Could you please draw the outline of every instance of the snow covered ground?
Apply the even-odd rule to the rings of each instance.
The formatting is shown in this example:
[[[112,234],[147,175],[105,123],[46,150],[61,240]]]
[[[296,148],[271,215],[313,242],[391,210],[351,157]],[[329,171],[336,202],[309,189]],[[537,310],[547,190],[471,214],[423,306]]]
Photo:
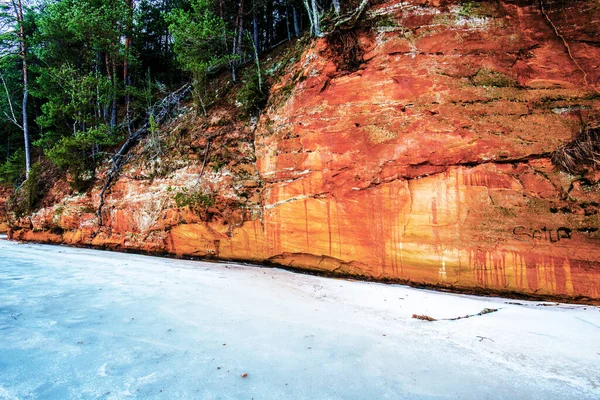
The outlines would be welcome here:
[[[561,305],[542,306],[537,303],[502,299],[446,294],[398,286],[330,279],[271,269],[225,263],[217,264],[33,244],[19,244],[0,239],[0,399],[141,398],[190,399],[600,399],[600,308],[587,306]],[[492,307],[499,311],[462,320],[425,321],[411,318],[416,313],[439,319],[474,314]]]

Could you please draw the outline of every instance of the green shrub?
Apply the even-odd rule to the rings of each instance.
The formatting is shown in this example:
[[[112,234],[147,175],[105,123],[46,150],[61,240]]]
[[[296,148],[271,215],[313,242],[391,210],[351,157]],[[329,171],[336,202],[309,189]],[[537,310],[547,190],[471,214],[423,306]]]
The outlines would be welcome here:
[[[460,5],[458,10],[458,14],[465,17],[472,16],[476,7],[473,2],[469,1]]]
[[[39,162],[33,164],[29,172],[29,177],[23,184],[23,185],[16,190],[8,201],[8,208],[18,217],[28,214],[31,214],[35,209],[41,197],[39,188],[40,184],[41,166]]]
[[[175,194],[174,197],[177,207],[182,208],[188,208],[193,211],[197,211],[197,212],[205,210],[215,204],[215,197],[214,193],[204,193],[200,191],[196,190],[190,190],[187,188],[183,188]]]
[[[268,98],[268,92],[263,83],[262,91],[259,82],[257,72],[253,72],[245,79],[243,87],[238,92],[236,98],[237,102],[240,103],[243,109],[246,113],[251,114],[261,109],[266,105]]]
[[[471,78],[471,82],[476,86],[495,87],[514,87],[518,86],[516,81],[510,77],[502,73],[486,68],[482,68]]]
[[[99,155],[96,150],[102,145],[113,145],[117,143],[120,138],[110,133],[106,126],[101,126],[100,128],[90,130],[86,132],[80,132],[76,135],[72,136],[64,136],[56,144],[46,151],[46,155],[56,166],[67,171],[71,174],[71,186],[76,190],[81,192],[86,190],[94,179],[96,162]]]
[[[398,27],[398,24],[396,20],[389,16],[385,16],[380,19],[376,21],[375,26],[378,28],[394,28]]]
[[[0,165],[0,184],[16,186],[24,177],[25,173],[25,153],[23,149],[18,149],[12,156],[8,157],[7,161]]]

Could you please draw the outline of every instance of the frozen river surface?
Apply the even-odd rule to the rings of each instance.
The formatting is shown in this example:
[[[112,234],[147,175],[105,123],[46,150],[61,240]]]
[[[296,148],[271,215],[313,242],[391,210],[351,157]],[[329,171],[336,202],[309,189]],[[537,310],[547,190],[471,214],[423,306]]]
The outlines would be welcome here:
[[[600,399],[600,308],[587,306],[557,305],[543,306],[539,303],[438,293],[399,286],[321,278],[279,270],[223,263],[217,264],[42,245],[22,244],[0,240],[0,399],[129,399],[479,399]],[[460,320],[425,321],[411,318],[414,313],[441,319],[475,314],[486,308],[499,311]]]

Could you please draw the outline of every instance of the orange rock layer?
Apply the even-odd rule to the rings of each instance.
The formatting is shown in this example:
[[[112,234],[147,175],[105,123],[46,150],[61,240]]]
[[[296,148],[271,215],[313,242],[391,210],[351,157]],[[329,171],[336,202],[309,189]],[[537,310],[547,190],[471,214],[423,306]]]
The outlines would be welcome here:
[[[7,208],[7,200],[11,192],[7,190],[0,187],[0,233],[3,234],[8,231],[8,222],[6,210]]]
[[[234,151],[252,156],[203,175],[200,186],[218,193],[219,202],[200,213],[177,207],[172,196],[174,187],[196,187],[203,156],[167,177],[145,180],[122,176],[107,199],[104,219],[108,224],[96,234],[97,187],[84,196],[69,196],[59,205],[42,209],[30,218],[15,221],[9,234],[15,239],[89,245],[187,256],[265,262],[308,270],[461,289],[600,301],[599,175],[574,176],[555,169],[549,156],[583,127],[600,121],[600,28],[600,14],[593,0],[578,2],[577,9],[557,1],[535,2],[522,1],[480,2],[470,9],[458,2],[414,0],[373,6],[366,17],[368,25],[353,32],[359,55],[357,65],[350,67],[331,39],[320,39],[303,53],[301,60],[286,68],[279,83],[273,87],[270,105],[254,129],[235,127],[236,138],[251,138]]]

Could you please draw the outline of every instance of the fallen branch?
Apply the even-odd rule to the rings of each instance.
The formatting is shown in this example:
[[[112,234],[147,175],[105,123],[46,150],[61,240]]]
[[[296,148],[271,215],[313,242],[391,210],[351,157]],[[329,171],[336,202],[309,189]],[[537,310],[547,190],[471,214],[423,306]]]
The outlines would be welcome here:
[[[428,321],[435,321],[437,320],[429,316],[425,315],[421,315],[413,314],[412,317],[414,319],[416,319]]]
[[[443,320],[448,320],[452,321],[457,320],[469,318],[477,316],[480,316],[498,311],[498,309],[496,309],[484,308],[482,311],[476,314],[472,314],[458,317],[454,318],[446,319]]]
[[[125,156],[142,138],[146,136],[149,131],[150,123],[150,116],[153,116],[155,123],[159,125],[165,122],[174,109],[175,109],[191,90],[191,85],[187,84],[168,95],[155,105],[149,112],[145,122],[135,133],[128,138],[111,160],[112,166],[108,173],[106,180],[99,194],[100,201],[97,212],[98,220],[98,229],[94,236],[99,232],[103,224],[102,213],[102,209],[104,205],[104,197],[106,192],[114,179],[120,171],[120,169],[125,162]]]
[[[452,321],[469,318],[477,316],[480,316],[498,311],[498,309],[485,308],[480,312],[475,314],[471,314],[463,316],[452,318],[436,319],[431,317],[427,315],[420,315],[414,314],[413,313],[412,318],[417,319],[428,321]]]

